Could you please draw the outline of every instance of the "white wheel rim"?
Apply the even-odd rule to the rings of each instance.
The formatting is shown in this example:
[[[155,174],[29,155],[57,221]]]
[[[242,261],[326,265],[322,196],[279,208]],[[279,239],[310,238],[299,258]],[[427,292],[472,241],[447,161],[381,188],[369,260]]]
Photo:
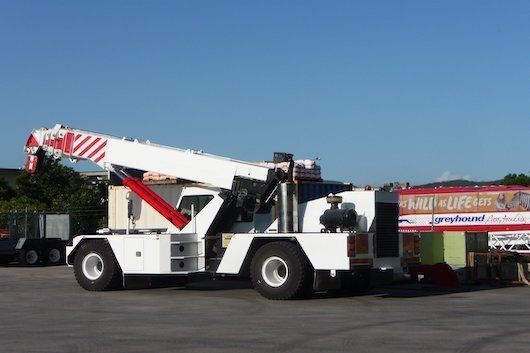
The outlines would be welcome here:
[[[38,253],[34,250],[28,250],[25,254],[25,259],[27,264],[33,265],[37,263],[38,259]]]
[[[56,263],[60,261],[61,255],[59,250],[54,248],[55,249],[51,249],[48,254],[48,258],[51,263]]]
[[[279,257],[275,256],[268,258],[263,262],[261,271],[262,277],[266,284],[272,287],[279,287],[283,285],[286,281],[288,277],[289,273],[288,267],[285,261]]]
[[[102,259],[98,254],[94,253],[88,253],[84,258],[82,264],[82,268],[84,276],[90,280],[96,280],[102,275],[104,268],[104,263]]]

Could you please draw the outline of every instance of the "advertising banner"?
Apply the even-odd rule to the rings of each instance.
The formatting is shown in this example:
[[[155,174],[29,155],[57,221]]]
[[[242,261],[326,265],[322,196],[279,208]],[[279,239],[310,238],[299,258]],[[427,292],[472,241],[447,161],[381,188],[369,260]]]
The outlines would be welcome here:
[[[490,187],[486,188],[459,188],[453,191],[450,189],[400,190],[400,211],[399,226],[401,231],[434,231],[453,230],[478,231],[497,231],[530,229],[530,188]]]

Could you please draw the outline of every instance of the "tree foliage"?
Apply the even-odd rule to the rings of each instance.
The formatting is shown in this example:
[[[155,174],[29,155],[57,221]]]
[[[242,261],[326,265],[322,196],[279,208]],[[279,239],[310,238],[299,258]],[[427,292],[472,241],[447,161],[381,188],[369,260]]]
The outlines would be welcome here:
[[[11,199],[16,195],[15,191],[4,179],[0,179],[0,200],[5,201],[7,201]]]
[[[513,185],[526,186],[530,186],[530,175],[528,175],[521,173],[519,174],[512,173],[508,174],[503,178],[502,183],[504,185]]]
[[[15,190],[11,193],[7,191],[3,192],[2,184],[0,184],[0,211],[33,212],[63,212],[72,214],[73,234],[91,231],[104,226],[106,205],[106,184],[102,183],[95,185],[91,185],[77,172],[73,169],[62,165],[54,159],[48,157],[44,163],[44,169],[41,174],[33,176],[24,171],[17,178],[15,182]]]

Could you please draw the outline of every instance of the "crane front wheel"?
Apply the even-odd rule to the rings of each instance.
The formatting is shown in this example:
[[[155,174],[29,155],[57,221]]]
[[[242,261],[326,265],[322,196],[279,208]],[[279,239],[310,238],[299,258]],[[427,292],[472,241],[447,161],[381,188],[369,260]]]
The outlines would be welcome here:
[[[75,277],[80,286],[85,289],[91,291],[102,291],[122,288],[122,273],[119,265],[114,255],[110,246],[104,241],[88,241],[83,244],[75,255],[74,264],[74,269]]]

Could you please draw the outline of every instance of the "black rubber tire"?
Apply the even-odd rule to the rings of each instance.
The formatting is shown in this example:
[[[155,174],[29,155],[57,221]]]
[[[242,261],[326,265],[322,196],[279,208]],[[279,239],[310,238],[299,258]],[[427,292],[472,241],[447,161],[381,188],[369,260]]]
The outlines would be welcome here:
[[[81,287],[89,291],[103,291],[121,289],[123,288],[122,271],[114,255],[110,246],[107,242],[98,240],[90,240],[82,245],[75,255],[73,268],[76,280]],[[84,258],[91,253],[98,254],[103,263],[103,269],[101,274],[97,279],[93,280],[86,277],[83,272],[82,266]]]
[[[56,245],[52,245],[45,249],[45,250],[43,258],[44,263],[48,264],[49,265],[53,265],[64,264],[65,262],[65,247],[62,245],[58,244]],[[58,260],[52,260],[51,252],[55,250],[59,252],[60,256],[59,256]]]
[[[38,248],[36,248],[32,246],[29,247],[24,249],[19,250],[19,257],[18,261],[19,265],[26,266],[37,266],[41,264],[42,256],[42,255]],[[30,252],[35,252],[37,255],[37,259],[33,263],[29,262],[27,256]]]
[[[265,244],[257,250],[251,261],[250,273],[253,286],[261,295],[268,299],[275,300],[285,300],[302,298],[312,292],[313,272],[311,267],[303,252],[297,244],[284,241],[278,241]],[[288,268],[288,273],[286,281],[278,287],[269,286],[262,277],[262,266],[266,260],[273,256],[278,257],[284,261]]]

